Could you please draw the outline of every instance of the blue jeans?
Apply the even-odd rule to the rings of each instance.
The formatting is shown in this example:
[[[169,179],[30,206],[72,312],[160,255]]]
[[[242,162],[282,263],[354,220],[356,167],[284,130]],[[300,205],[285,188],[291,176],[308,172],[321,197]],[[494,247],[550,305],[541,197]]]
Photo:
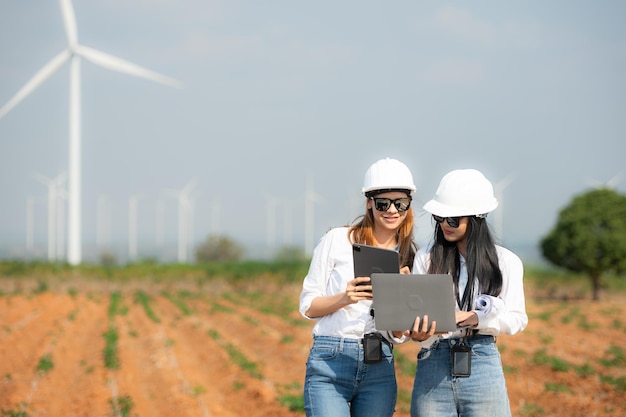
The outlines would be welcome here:
[[[510,408],[500,355],[497,349],[493,336],[478,335],[467,339],[467,343],[471,348],[471,375],[467,377],[451,376],[451,346],[459,343],[458,339],[441,339],[426,349],[421,349],[417,357],[417,367],[411,401],[411,417],[429,416],[448,417],[511,417]]]
[[[397,395],[397,389],[392,348],[384,339],[382,345],[382,362],[366,364],[363,359],[363,346],[360,340],[325,336],[315,336],[306,365],[306,371],[304,387],[304,404],[307,417],[391,417],[394,413]]]

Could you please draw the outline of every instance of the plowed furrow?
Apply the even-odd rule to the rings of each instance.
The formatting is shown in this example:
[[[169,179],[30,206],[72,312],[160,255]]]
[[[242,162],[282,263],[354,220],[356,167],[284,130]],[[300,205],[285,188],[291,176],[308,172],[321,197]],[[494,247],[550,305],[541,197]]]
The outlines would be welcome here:
[[[111,409],[108,403],[111,394],[106,383],[107,373],[104,366],[103,355],[104,341],[102,335],[106,328],[106,302],[97,303],[82,295],[72,298],[66,295],[60,297],[63,304],[67,304],[73,312],[70,319],[66,317],[62,332],[57,335],[57,340],[50,352],[55,367],[40,378],[37,391],[33,397],[31,406],[38,416],[56,416],[67,415],[88,417],[93,416],[106,416]],[[58,394],[63,389],[63,395]]]
[[[218,330],[198,312],[185,317],[168,299],[158,297],[155,304],[164,317],[170,318],[164,325],[169,336],[173,342],[172,349],[178,359],[181,373],[199,399],[203,401],[212,417],[248,416],[253,417],[290,417],[300,416],[277,403],[275,391],[268,382],[253,377],[234,363],[225,346],[229,339],[229,330]],[[189,305],[197,311],[202,303],[190,302]],[[215,331],[219,333],[219,338],[215,339]]]

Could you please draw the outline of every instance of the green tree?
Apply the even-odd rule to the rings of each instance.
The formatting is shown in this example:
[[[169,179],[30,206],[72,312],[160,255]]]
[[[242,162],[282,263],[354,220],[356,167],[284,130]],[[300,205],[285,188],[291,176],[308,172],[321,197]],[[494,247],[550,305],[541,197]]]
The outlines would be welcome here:
[[[592,190],[574,197],[570,205],[561,210],[555,226],[541,241],[541,249],[544,257],[554,264],[572,271],[588,274],[592,284],[593,300],[598,300],[601,286],[601,278],[603,273],[613,271],[619,274],[626,270],[626,196],[608,188],[601,188]]]
[[[209,235],[207,240],[198,246],[196,250],[196,261],[201,263],[216,262],[237,261],[241,260],[246,250],[239,244],[229,237],[225,236]]]

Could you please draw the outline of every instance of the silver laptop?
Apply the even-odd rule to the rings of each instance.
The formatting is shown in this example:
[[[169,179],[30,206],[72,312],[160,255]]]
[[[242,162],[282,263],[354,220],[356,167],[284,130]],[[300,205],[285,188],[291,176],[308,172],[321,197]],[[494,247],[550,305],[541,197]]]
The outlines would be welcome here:
[[[433,321],[437,322],[436,332],[445,332],[457,330],[455,319],[455,296],[453,287],[452,276],[445,274],[409,274],[387,273],[373,273],[371,277],[373,292],[373,303],[375,324],[378,330],[403,330],[412,329],[416,317],[428,315],[429,323]]]

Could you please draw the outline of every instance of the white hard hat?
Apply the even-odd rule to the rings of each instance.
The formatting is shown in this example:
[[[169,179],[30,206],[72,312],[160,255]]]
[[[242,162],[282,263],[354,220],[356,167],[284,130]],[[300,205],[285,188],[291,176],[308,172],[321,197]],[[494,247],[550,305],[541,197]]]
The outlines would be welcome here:
[[[373,163],[368,169],[365,174],[364,181],[362,192],[365,196],[374,191],[399,190],[408,191],[411,196],[416,189],[414,184],[412,175],[408,167],[403,163],[395,159],[389,158],[385,158]]]
[[[437,190],[434,198],[426,203],[423,207],[426,211],[438,216],[444,217],[465,216],[477,216],[486,214],[492,211],[498,206],[498,202],[494,195],[492,184],[489,182],[481,172],[474,169],[459,169],[447,173],[442,179]]]

